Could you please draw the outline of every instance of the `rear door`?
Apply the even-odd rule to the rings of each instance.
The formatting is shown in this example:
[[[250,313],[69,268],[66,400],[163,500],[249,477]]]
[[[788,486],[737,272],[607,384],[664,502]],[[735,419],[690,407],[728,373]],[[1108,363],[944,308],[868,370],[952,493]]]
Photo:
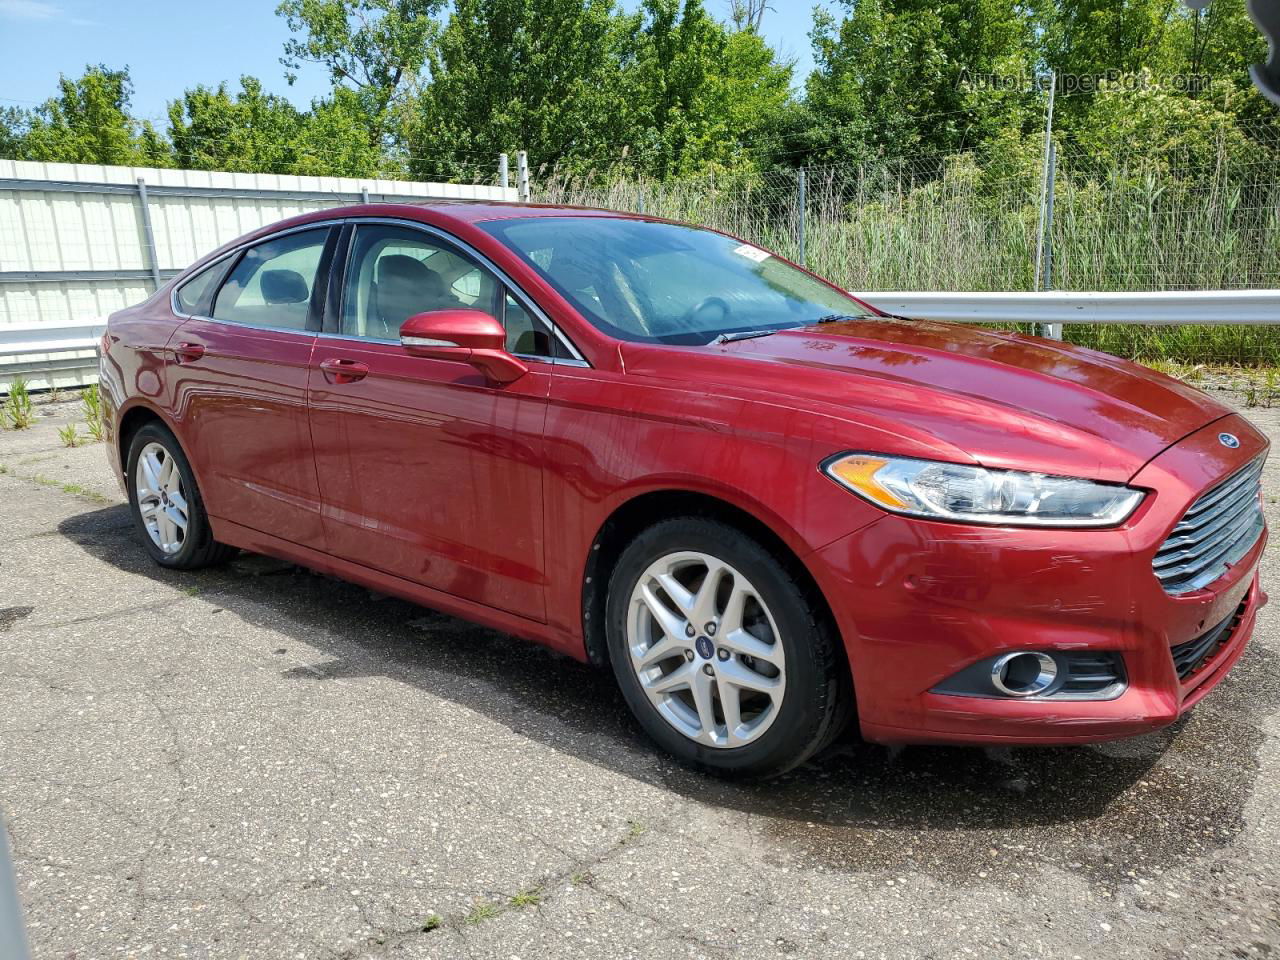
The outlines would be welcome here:
[[[324,225],[281,233],[238,253],[216,292],[206,300],[206,312],[189,317],[169,342],[169,367],[175,415],[192,458],[207,508],[212,515],[305,546],[323,550],[323,531],[306,402],[308,366],[322,319],[328,271],[339,227]]]

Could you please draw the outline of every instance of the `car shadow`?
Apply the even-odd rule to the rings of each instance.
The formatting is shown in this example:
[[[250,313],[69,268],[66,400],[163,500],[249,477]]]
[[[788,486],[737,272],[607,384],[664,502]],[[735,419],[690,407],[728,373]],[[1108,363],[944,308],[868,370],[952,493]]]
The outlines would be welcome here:
[[[793,855],[844,869],[908,869],[972,879],[1013,864],[1049,863],[1099,878],[1120,879],[1136,858],[1170,865],[1228,846],[1240,832],[1264,737],[1260,721],[1280,704],[1280,658],[1255,642],[1227,681],[1191,715],[1163,732],[1113,743],[1080,747],[997,749],[918,747],[894,749],[868,744],[851,735],[797,771],[765,784],[729,783],[684,769],[655,750],[632,720],[610,674],[532,644],[265,557],[245,554],[221,568],[183,573],[156,567],[137,541],[126,506],[118,506],[70,517],[59,525],[60,533],[99,560],[132,574],[198,591],[203,600],[325,654],[322,662],[281,671],[301,684],[364,676],[385,676],[473,709],[542,744],[695,801],[762,817],[763,829]]]

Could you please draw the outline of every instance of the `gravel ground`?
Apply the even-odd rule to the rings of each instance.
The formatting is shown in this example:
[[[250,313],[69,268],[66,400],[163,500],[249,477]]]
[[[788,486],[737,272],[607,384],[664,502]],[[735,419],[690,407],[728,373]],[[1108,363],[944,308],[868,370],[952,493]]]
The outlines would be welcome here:
[[[36,428],[0,436],[0,809],[7,819],[34,957],[479,958],[1252,957],[1280,952],[1280,643],[1274,606],[1263,609],[1254,642],[1230,678],[1181,724],[1156,735],[1096,747],[1013,750],[913,748],[893,752],[851,741],[777,783],[730,786],[672,766],[644,742],[607,674],[454,619],[261,557],[245,555],[223,569],[177,574],[153,567],[138,544],[99,445],[64,449],[55,429],[77,416],[74,404],[44,404]],[[1280,410],[1247,412],[1270,436],[1280,437]],[[1280,492],[1280,458],[1273,458],[1268,485]],[[1276,546],[1263,561],[1268,573],[1278,567]]]

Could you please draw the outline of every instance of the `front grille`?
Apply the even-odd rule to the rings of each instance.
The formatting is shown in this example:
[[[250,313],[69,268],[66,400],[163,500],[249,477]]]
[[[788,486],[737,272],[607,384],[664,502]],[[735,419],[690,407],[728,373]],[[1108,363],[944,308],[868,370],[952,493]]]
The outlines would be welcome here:
[[[1250,550],[1263,531],[1264,522],[1260,501],[1260,480],[1263,462],[1260,457],[1212,488],[1193,503],[1156,554],[1153,563],[1154,572],[1168,594],[1179,595],[1200,589],[1217,579]]]
[[[1228,643],[1245,611],[1248,600],[1247,596],[1233,614],[1204,634],[1189,641],[1170,647],[1176,669],[1180,680],[1186,680],[1201,667],[1211,661],[1218,651]]]

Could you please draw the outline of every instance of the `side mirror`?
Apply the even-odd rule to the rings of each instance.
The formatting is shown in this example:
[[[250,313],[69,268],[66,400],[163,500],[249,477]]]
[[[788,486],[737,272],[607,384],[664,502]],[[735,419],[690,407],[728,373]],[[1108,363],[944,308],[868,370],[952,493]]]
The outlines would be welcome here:
[[[528,366],[505,350],[506,334],[501,324],[492,316],[479,310],[459,308],[425,312],[409,317],[400,328],[401,344],[406,351],[415,356],[468,363],[483,372],[490,381],[502,384],[513,382],[528,372]]]

